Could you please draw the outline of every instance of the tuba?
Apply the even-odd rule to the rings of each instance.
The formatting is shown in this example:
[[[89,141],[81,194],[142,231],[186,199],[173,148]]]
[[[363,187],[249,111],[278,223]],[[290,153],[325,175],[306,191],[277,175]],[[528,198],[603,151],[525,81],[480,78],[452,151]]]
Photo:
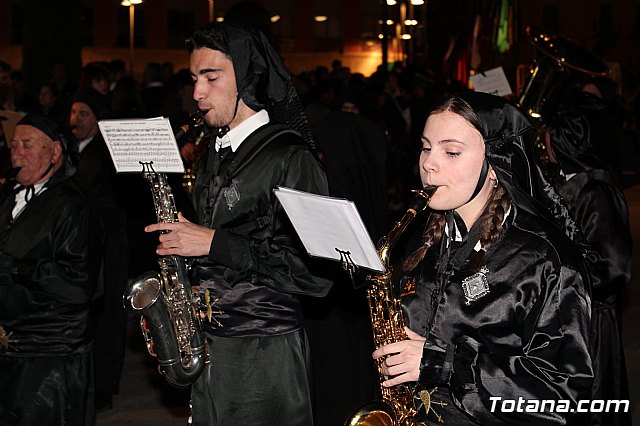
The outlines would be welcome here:
[[[209,360],[206,342],[201,326],[199,313],[193,300],[185,259],[181,256],[171,255],[158,258],[160,272],[152,271],[143,274],[128,285],[123,296],[124,307],[129,311],[142,313],[140,324],[148,352],[158,360],[160,370],[170,384],[177,387],[188,386],[196,380]],[[173,194],[165,174],[155,172],[151,163],[143,163],[143,176],[150,185],[158,222],[178,222],[178,216]]]
[[[536,54],[533,65],[530,70],[530,76],[519,98],[519,105],[533,118],[540,118],[543,107],[557,95],[563,87],[574,82],[577,77],[584,76],[605,76],[609,74],[608,66],[598,58],[591,53],[562,35],[552,33],[536,27],[527,26],[524,31],[528,40],[535,48]]]
[[[530,74],[518,99],[518,106],[534,120],[539,130],[536,143],[540,156],[545,164],[548,160],[544,138],[544,125],[541,120],[542,110],[559,95],[564,88],[575,83],[586,76],[605,76],[609,74],[608,66],[593,54],[562,35],[553,33],[533,26],[527,26],[524,30],[527,39],[535,48],[534,62],[529,71]]]
[[[405,323],[400,299],[395,293],[392,283],[392,269],[389,265],[391,250],[399,238],[418,213],[426,209],[430,198],[437,188],[432,186],[422,190],[414,191],[415,195],[407,211],[378,245],[378,254],[385,267],[385,272],[367,276],[367,280],[370,284],[367,293],[374,342],[376,349],[381,346],[408,339],[404,329]],[[427,425],[416,420],[420,407],[414,404],[414,392],[408,384],[401,384],[389,388],[381,387],[381,399],[367,403],[361,407],[345,422],[345,426],[400,426]],[[385,379],[382,369],[383,359],[377,359],[377,366],[380,384]],[[428,391],[423,391],[419,393],[425,407],[428,412]]]

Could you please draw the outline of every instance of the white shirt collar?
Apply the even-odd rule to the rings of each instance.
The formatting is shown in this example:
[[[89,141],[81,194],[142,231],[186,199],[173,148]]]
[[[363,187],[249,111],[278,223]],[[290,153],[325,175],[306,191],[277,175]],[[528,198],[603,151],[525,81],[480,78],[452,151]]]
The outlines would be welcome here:
[[[454,220],[455,235],[453,240],[457,242],[462,241],[462,236],[460,231],[455,221]],[[512,206],[510,204],[509,207],[503,218],[502,225],[505,223],[512,210]],[[448,247],[451,237],[450,236],[449,228],[447,223],[445,223],[445,227],[444,232],[449,237],[446,242]],[[477,252],[481,250],[482,246],[479,240],[474,247],[474,250]]]
[[[566,180],[564,181],[568,181],[574,177],[578,173],[573,173],[565,174],[563,170],[561,168],[560,171],[560,175]]]
[[[22,189],[15,194],[15,205],[12,211],[12,217],[15,219],[22,211],[26,206],[28,201],[26,199],[27,191],[27,187],[23,187]],[[48,180],[38,184],[33,184],[33,192],[29,201],[34,198],[40,193],[46,189],[45,185]]]
[[[78,142],[77,146],[78,150],[78,153],[82,153],[82,152],[86,147],[93,139],[93,136]]]
[[[221,148],[223,148],[230,146],[233,152],[237,150],[244,140],[256,130],[271,121],[268,113],[265,109],[260,111],[241,122],[239,125],[232,129],[225,135],[221,138],[217,136],[215,146],[216,152]]]

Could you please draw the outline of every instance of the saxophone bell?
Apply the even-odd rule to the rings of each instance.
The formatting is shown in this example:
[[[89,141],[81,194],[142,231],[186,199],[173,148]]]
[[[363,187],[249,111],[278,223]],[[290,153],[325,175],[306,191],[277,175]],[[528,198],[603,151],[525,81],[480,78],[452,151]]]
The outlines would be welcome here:
[[[183,257],[174,255],[159,257],[159,272],[154,271],[146,272],[131,282],[127,287],[123,296],[123,303],[126,310],[142,314],[140,324],[148,352],[157,359],[162,373],[170,384],[177,387],[188,386],[196,380],[209,360],[206,340],[201,325],[199,313],[193,301],[187,268]],[[159,222],[176,222],[178,217],[173,194],[165,175],[154,171],[150,163],[143,163],[143,175],[150,185],[157,216]]]

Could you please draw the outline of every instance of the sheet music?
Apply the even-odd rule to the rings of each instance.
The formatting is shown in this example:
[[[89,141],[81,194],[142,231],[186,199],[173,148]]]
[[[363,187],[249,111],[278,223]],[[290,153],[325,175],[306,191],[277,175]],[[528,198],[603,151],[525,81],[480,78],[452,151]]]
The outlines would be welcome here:
[[[513,93],[502,67],[498,67],[486,71],[477,73],[471,76],[470,77],[474,90],[478,92],[483,92],[499,96],[507,96]]]
[[[184,167],[173,132],[168,119],[161,117],[146,119],[103,120],[98,123],[100,130],[107,145],[117,172],[142,172],[141,162],[153,162],[153,169],[159,173],[184,173]]]
[[[307,251],[311,255],[341,261],[341,257],[337,249],[350,252],[351,258],[356,265],[380,272],[385,270],[384,266],[370,237],[354,203],[348,200],[314,194],[283,187],[277,187],[274,192],[288,215]]]

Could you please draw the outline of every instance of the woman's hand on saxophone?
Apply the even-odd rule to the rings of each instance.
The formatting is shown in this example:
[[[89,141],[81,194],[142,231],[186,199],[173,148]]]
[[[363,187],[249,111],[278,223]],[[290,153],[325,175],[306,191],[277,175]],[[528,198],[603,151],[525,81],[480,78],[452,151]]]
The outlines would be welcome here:
[[[145,228],[145,232],[166,231],[159,234],[159,245],[157,246],[156,253],[161,256],[170,255],[177,255],[186,257],[203,256],[209,254],[215,230],[195,224],[189,221],[180,213],[178,213],[179,222],[162,222],[150,225]]]
[[[382,373],[390,378],[380,384],[385,387],[390,387],[401,383],[414,382],[418,380],[420,372],[420,364],[422,357],[425,338],[405,327],[405,331],[409,339],[382,346],[373,352],[373,358],[376,359],[386,357],[382,363]]]

